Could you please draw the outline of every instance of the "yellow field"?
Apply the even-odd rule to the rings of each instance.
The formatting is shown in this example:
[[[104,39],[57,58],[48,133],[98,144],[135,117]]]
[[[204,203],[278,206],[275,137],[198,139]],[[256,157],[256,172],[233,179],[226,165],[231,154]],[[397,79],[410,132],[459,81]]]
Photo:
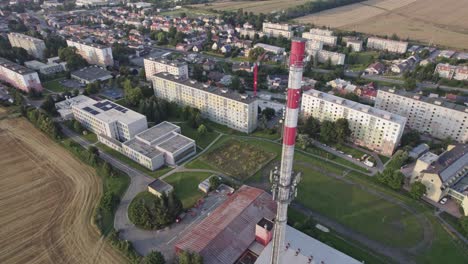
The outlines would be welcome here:
[[[222,1],[210,3],[207,5],[203,4],[193,5],[193,7],[204,9],[211,9],[223,11],[235,11],[242,8],[244,12],[262,13],[267,14],[273,12],[277,12],[292,7],[306,3],[312,0],[266,0],[264,1]]]
[[[468,0],[373,0],[337,8],[306,16],[296,19],[300,23],[310,23],[312,24],[379,35],[391,35],[395,33],[402,38],[408,38],[421,41],[428,43],[432,43],[455,48],[468,49]]]
[[[95,206],[101,196],[101,184],[100,179],[91,168],[81,163],[65,150],[45,136],[24,119],[5,119],[0,121],[0,211],[0,263],[125,263],[125,259],[108,245],[99,235],[97,229],[92,223],[92,217]]]

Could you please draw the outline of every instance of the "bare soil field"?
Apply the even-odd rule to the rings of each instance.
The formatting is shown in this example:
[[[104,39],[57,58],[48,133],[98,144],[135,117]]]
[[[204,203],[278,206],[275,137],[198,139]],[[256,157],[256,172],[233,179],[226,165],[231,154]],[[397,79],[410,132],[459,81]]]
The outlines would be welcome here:
[[[211,9],[223,11],[235,11],[242,8],[244,12],[262,13],[267,14],[273,12],[277,12],[292,7],[306,3],[312,0],[266,0],[264,1],[218,1],[207,4],[207,5],[203,4],[193,5],[193,7],[204,9]]]
[[[0,211],[0,263],[125,263],[126,260],[100,237],[97,229],[92,222],[93,211],[101,195],[101,181],[92,168],[81,163],[63,148],[48,138],[23,118],[0,120]]]
[[[391,35],[395,33],[402,38],[408,38],[421,41],[427,43],[439,44],[444,46],[462,49],[468,49],[468,0],[372,0],[364,2],[341,7],[313,14],[296,19],[300,23],[309,23],[322,26],[347,30],[353,30],[370,34],[383,35]]]

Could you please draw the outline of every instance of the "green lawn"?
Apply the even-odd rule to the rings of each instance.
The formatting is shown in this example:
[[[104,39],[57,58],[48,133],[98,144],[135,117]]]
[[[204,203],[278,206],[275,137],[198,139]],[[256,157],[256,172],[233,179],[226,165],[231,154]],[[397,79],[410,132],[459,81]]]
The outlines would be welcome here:
[[[214,131],[207,131],[205,135],[201,136],[198,135],[197,129],[195,129],[183,122],[184,123],[177,123],[176,125],[180,126],[182,134],[196,141],[196,144],[202,148],[206,148],[210,143],[214,141],[214,139],[220,134]]]
[[[157,178],[172,170],[174,168],[164,166],[154,171],[152,171],[141,165],[117,151],[101,143],[98,143],[97,146],[98,147],[103,151],[108,154],[116,158],[122,162],[154,178]]]
[[[382,162],[384,164],[392,158],[386,156],[380,155],[378,155]]]
[[[128,187],[130,183],[130,179],[128,175],[118,170],[115,177],[107,177],[103,179],[103,193],[109,191],[114,193],[120,198],[123,196]],[[101,211],[102,219],[102,234],[106,235],[113,229],[114,225],[114,220],[115,212],[110,212],[103,210]]]
[[[96,134],[93,133],[88,131],[86,135],[81,135],[79,136],[91,143],[96,143],[98,140]]]
[[[163,180],[165,181],[173,186],[176,194],[182,202],[184,209],[191,208],[198,200],[204,196],[204,193],[198,189],[198,184],[213,174],[210,173],[200,172],[179,172],[173,174]]]
[[[345,154],[349,154],[353,156],[353,158],[357,158],[358,159],[362,157],[362,156],[366,154],[366,153],[362,151],[355,148],[350,147],[346,145],[340,144],[336,144],[332,146],[336,148],[336,149],[345,153]]]
[[[63,86],[59,81],[63,79],[64,78],[59,78],[61,79],[58,79],[46,82],[43,83],[44,88],[51,91],[59,93],[67,91],[66,87]]]

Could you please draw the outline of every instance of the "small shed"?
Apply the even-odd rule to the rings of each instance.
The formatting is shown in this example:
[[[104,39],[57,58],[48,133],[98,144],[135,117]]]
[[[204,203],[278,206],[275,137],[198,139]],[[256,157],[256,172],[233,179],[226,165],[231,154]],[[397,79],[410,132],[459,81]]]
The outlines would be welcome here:
[[[164,193],[168,194],[173,191],[174,187],[162,180],[156,179],[148,185],[148,191],[153,194],[159,197]]]

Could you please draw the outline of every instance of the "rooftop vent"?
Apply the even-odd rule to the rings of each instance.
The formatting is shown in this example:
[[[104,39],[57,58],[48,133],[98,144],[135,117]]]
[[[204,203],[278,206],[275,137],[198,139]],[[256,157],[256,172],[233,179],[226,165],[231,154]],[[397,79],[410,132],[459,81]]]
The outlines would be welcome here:
[[[396,90],[392,89],[387,90],[392,93],[395,93],[395,91]]]
[[[221,89],[221,92],[224,93],[228,93],[228,89]]]
[[[442,105],[442,102],[440,101],[434,101],[434,104],[438,105]]]
[[[241,99],[245,99],[244,100],[248,98],[248,95],[241,95]]]
[[[209,84],[203,84],[204,89],[205,88],[208,88],[209,86]]]
[[[192,84],[195,84],[196,82],[196,80],[190,80],[191,85]]]

